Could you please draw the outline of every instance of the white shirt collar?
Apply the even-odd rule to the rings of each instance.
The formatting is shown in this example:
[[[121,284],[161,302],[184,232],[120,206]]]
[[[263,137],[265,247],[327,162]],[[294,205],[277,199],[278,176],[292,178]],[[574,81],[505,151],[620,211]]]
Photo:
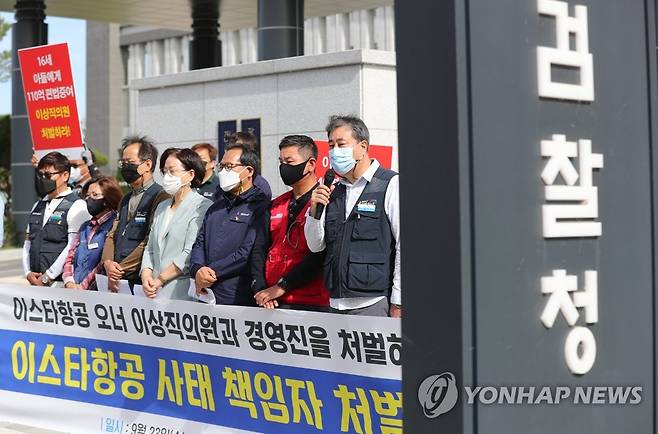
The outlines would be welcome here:
[[[59,199],[61,199],[66,196],[72,193],[72,189],[69,187],[67,187],[64,191],[59,194],[59,195],[52,199],[51,200],[48,194],[47,194],[41,199],[44,201],[49,201]]]

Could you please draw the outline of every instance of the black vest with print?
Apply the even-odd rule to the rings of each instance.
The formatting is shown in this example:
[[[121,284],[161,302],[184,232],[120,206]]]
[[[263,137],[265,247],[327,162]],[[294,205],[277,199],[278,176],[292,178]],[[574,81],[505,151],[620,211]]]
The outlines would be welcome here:
[[[30,241],[30,250],[29,254],[30,264],[30,271],[34,272],[43,273],[49,269],[67,245],[68,239],[68,224],[67,219],[69,210],[75,201],[81,199],[77,193],[71,193],[64,197],[45,223],[43,221],[44,213],[49,201],[41,200],[36,204],[29,217],[29,231],[28,238]]]
[[[114,260],[119,263],[129,255],[146,237],[149,231],[149,227],[153,202],[157,195],[162,191],[162,187],[155,183],[145,190],[136,209],[129,220],[129,201],[132,196],[132,192],[123,197],[119,210],[119,222],[114,237],[115,250],[114,253]]]
[[[389,296],[391,291],[395,252],[395,242],[389,220],[384,209],[385,196],[389,182],[398,173],[379,167],[364,189],[348,217],[345,220],[346,188],[342,183],[337,185],[331,195],[325,216],[325,231],[326,255],[323,269],[325,285],[333,298]]]

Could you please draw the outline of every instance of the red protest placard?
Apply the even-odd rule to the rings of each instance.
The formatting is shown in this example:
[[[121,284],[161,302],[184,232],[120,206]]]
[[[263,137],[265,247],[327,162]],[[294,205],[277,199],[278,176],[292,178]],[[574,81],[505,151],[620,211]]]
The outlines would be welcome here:
[[[368,153],[371,158],[377,159],[384,168],[390,169],[392,164],[393,146],[377,145],[370,144]],[[315,173],[318,178],[322,178],[330,166],[329,157],[329,146],[327,141],[315,140],[315,142],[318,147],[318,162]]]
[[[61,43],[17,50],[21,69],[27,112],[31,133],[33,148],[38,158],[49,152],[58,151],[73,159],[80,159],[83,143],[75,95],[72,71],[67,43]]]

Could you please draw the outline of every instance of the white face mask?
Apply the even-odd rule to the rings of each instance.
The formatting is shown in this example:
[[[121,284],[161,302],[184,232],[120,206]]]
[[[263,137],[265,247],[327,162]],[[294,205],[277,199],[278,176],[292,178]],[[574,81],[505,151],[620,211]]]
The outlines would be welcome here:
[[[219,171],[218,174],[220,186],[224,192],[230,192],[241,182],[240,175],[246,168],[239,172],[232,171],[234,170],[224,169]]]
[[[69,183],[74,184],[80,181],[82,177],[81,169],[77,167],[72,167],[70,170]]]
[[[164,175],[163,180],[162,186],[166,193],[173,196],[176,193],[185,185],[188,184],[183,184],[181,178],[168,173]]]

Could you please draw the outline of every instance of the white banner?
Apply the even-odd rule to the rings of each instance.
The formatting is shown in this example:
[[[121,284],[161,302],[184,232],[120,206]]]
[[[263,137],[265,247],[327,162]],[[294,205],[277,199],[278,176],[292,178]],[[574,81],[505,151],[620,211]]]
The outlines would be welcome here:
[[[156,300],[116,294],[63,289],[0,285],[0,420],[64,431],[85,433],[174,434],[244,432],[289,433],[290,427],[301,433],[327,432],[402,433],[401,358],[400,320],[394,319],[214,305],[174,300]]]

